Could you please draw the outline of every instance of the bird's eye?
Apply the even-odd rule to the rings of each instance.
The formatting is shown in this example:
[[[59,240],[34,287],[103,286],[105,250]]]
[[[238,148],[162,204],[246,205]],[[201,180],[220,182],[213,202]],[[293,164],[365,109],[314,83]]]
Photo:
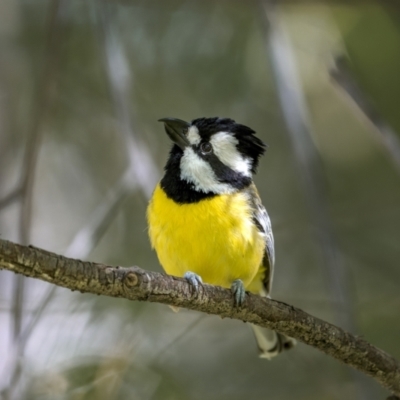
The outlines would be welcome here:
[[[200,145],[200,149],[202,153],[202,154],[206,155],[211,153],[213,149],[212,150],[212,146],[209,142],[205,142]]]

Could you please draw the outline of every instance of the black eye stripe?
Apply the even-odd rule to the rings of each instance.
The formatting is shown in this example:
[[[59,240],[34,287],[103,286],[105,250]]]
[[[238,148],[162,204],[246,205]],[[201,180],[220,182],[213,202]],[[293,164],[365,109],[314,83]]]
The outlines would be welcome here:
[[[234,188],[238,189],[242,189],[248,186],[251,182],[251,177],[245,176],[241,173],[233,170],[222,162],[217,156],[216,154],[212,153],[206,155],[199,151],[199,156],[208,163],[211,167],[217,178],[218,182],[230,184]]]

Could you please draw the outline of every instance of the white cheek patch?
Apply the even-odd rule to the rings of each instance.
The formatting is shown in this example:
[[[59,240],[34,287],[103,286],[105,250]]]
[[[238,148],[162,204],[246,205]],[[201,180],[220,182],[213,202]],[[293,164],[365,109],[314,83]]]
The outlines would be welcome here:
[[[221,194],[234,193],[234,188],[227,184],[219,182],[211,166],[204,160],[197,155],[191,147],[187,147],[185,150],[180,162],[181,179],[194,184],[196,190],[206,193],[211,192]]]
[[[198,128],[195,126],[191,126],[188,131],[186,135],[186,136],[189,141],[191,145],[197,145],[200,143],[201,139],[200,134],[199,136]]]
[[[236,146],[238,144],[238,140],[233,136],[226,132],[219,132],[211,136],[210,144],[212,144],[214,153],[218,157],[221,162],[233,170],[247,177],[252,177],[251,168],[251,163],[249,159],[242,156],[238,150]]]

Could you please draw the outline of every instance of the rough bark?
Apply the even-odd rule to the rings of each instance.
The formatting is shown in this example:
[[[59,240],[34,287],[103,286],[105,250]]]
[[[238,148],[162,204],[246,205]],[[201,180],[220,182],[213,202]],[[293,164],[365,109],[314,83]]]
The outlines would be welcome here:
[[[6,269],[25,276],[40,279],[56,285],[86,293],[167,304],[239,320],[270,328],[299,340],[372,377],[395,395],[400,395],[400,363],[393,357],[362,339],[344,331],[340,328],[314,317],[299,309],[285,303],[249,294],[246,298],[244,305],[239,309],[233,307],[233,299],[230,291],[220,287],[205,284],[198,296],[194,296],[188,283],[183,279],[134,267],[125,268],[71,259],[30,246],[23,246],[0,239],[0,269]]]

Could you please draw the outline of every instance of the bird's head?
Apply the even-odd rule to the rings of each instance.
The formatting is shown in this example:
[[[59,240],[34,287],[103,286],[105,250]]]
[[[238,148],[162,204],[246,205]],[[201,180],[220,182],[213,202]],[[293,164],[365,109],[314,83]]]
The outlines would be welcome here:
[[[189,123],[178,119],[170,118],[159,119],[164,123],[166,132],[174,143],[169,159],[165,168],[166,173],[163,179],[168,185],[177,184],[177,179],[183,182],[185,188],[206,194],[217,194],[232,193],[249,185],[252,180],[252,174],[256,172],[260,156],[265,152],[265,144],[255,136],[255,132],[251,128],[237,123],[231,119],[214,117],[216,118],[202,118],[196,119]]]

